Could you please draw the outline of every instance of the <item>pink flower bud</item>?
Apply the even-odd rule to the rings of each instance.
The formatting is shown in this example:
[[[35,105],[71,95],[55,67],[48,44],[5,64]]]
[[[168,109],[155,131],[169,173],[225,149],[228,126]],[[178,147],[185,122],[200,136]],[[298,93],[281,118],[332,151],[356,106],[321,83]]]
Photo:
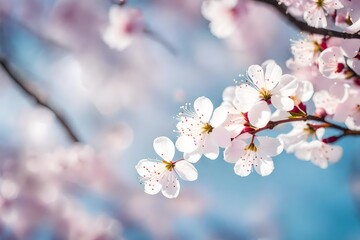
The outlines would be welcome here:
[[[325,118],[327,114],[325,110],[326,109],[321,108],[317,108],[315,112],[315,115],[321,118]]]

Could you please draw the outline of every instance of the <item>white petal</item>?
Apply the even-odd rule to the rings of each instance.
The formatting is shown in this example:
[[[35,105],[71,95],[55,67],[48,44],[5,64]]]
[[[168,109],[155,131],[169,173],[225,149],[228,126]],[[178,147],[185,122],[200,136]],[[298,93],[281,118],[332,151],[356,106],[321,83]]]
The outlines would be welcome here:
[[[159,137],[153,140],[153,146],[156,152],[163,160],[170,161],[173,159],[175,152],[175,147],[173,143],[169,138],[165,137]]]
[[[213,111],[213,105],[211,101],[207,98],[203,96],[198,98],[197,98],[194,103],[194,107],[195,111],[202,122],[209,122],[210,119]]]
[[[273,171],[274,170],[274,166],[273,162],[271,158],[267,156],[258,154],[256,159],[254,162],[254,167],[257,173],[262,176],[266,176],[270,175]]]
[[[197,152],[193,153],[184,153],[183,156],[184,159],[191,163],[195,163],[199,161],[201,158],[202,154],[196,153]]]
[[[180,189],[180,185],[178,180],[176,177],[174,172],[170,172],[168,171],[161,181],[162,189],[162,191],[161,189],[163,195],[168,198],[175,198],[178,196]]]
[[[236,87],[232,86],[230,86],[224,89],[222,97],[224,102],[232,102],[234,100],[235,96],[235,91]]]
[[[341,49],[344,55],[349,58],[355,58],[359,51],[360,45],[360,39],[343,39],[341,45]]]
[[[276,109],[283,111],[291,111],[294,107],[294,103],[293,99],[290,98],[286,96],[285,97],[277,95],[275,95],[271,97],[271,102]]]
[[[237,138],[238,139],[234,139],[231,143],[231,145],[224,150],[224,159],[225,161],[230,163],[234,163],[238,161],[243,154],[244,156],[244,150],[246,146],[246,142],[242,140]]]
[[[329,89],[329,94],[334,97],[338,99],[341,103],[342,102],[346,101],[349,95],[349,90],[350,86],[347,84],[340,83],[338,82],[333,82],[335,83],[331,85]]]
[[[212,127],[217,127],[224,123],[228,116],[228,109],[225,107],[219,106],[221,107],[219,107],[215,109],[212,117],[210,123]]]
[[[231,143],[231,136],[229,131],[224,128],[225,127],[219,126],[221,127],[214,128],[212,132],[211,131],[210,136],[215,144],[216,145],[224,148],[229,146]]]
[[[184,180],[189,181],[193,181],[197,179],[198,177],[198,173],[195,167],[190,163],[185,160],[183,160],[175,163],[175,167],[174,168],[177,174]]]
[[[281,79],[278,85],[273,89],[272,93],[277,95],[286,96],[291,96],[295,95],[296,91],[298,87],[298,81],[295,76],[289,75],[290,74],[286,74],[282,76],[281,75]]]
[[[248,112],[254,105],[255,104],[260,101],[260,95],[258,91],[251,86],[247,84],[242,84],[236,88],[236,97],[239,103],[238,106],[240,111],[243,112]]]
[[[282,75],[282,71],[280,67],[274,61],[270,61],[267,65],[266,63],[265,74],[265,84],[267,89],[272,89],[278,84],[280,80]]]
[[[203,151],[204,156],[212,160],[214,160],[218,157],[219,153],[219,148],[213,141],[210,136],[207,136],[205,139],[204,144],[202,148],[202,153]]]
[[[188,153],[194,152],[197,148],[198,146],[194,143],[194,139],[192,137],[186,136],[180,136],[177,140],[175,144],[177,149],[181,152]]]
[[[162,187],[160,183],[152,181],[147,181],[143,183],[144,185],[144,192],[151,195],[155,195],[155,194],[159,193]]]
[[[279,139],[265,136],[263,137],[257,137],[257,139],[259,142],[259,147],[260,151],[266,155],[271,156],[275,156],[280,154],[283,150],[283,145],[281,141]]]
[[[252,167],[255,157],[255,155],[256,153],[252,151],[243,151],[244,155],[240,156],[240,158],[236,163],[234,167],[234,170],[236,174],[243,177],[247,176],[251,173]]]
[[[251,124],[256,127],[259,128],[265,127],[270,120],[271,116],[271,111],[268,105],[265,101],[260,101],[251,108],[248,114],[248,117]]]
[[[296,90],[296,95],[302,102],[306,102],[311,99],[311,98],[314,93],[314,89],[313,84],[309,81],[299,81],[299,85],[297,91]]]
[[[249,77],[258,88],[260,89],[264,87],[265,87],[264,72],[263,68],[261,66],[257,65],[252,65],[248,68],[247,73]]]

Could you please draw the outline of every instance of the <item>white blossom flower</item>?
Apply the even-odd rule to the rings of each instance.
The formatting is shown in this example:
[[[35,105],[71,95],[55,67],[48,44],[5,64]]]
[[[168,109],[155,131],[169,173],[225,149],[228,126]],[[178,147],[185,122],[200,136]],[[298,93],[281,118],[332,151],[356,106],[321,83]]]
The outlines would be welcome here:
[[[316,28],[323,28],[327,27],[327,22],[326,15],[338,9],[340,9],[344,7],[342,3],[338,0],[309,0],[308,4],[304,7],[306,8],[304,12],[304,19],[308,24],[308,25],[312,26]]]
[[[338,107],[338,105],[342,103],[348,99],[350,86],[349,85],[335,82],[330,88],[329,91],[323,90],[319,91],[315,93],[312,99],[317,109],[324,109],[328,115],[333,115]]]
[[[280,140],[275,138],[267,137],[254,137],[246,139],[250,134],[245,134],[237,138],[232,141],[231,146],[225,149],[224,154],[224,160],[231,163],[235,163],[234,170],[236,174],[243,177],[248,176],[251,172],[254,166],[255,170],[259,175],[264,176],[271,174],[274,169],[274,165],[272,159],[272,157],[280,154],[283,150],[283,146]]]
[[[306,122],[297,122],[292,124],[293,128],[289,133],[285,134],[281,134],[277,137],[283,141],[284,147],[287,153],[292,153],[296,150],[298,146],[307,141],[309,137],[320,139],[321,139],[326,129],[322,128],[313,128],[315,127]]]
[[[175,147],[173,143],[169,138],[165,137],[159,137],[154,140],[153,145],[156,152],[163,160],[158,160],[144,159],[140,160],[136,167],[137,172],[141,176],[141,180],[144,184],[144,188],[146,193],[153,195],[161,191],[164,196],[168,198],[175,198],[178,196],[180,189],[180,185],[178,180],[178,176],[182,179],[188,181],[192,181],[196,180],[198,175],[197,171],[193,165],[185,160],[172,161],[175,153]]]
[[[212,33],[219,38],[224,38],[228,37],[233,34],[239,25],[240,20],[246,8],[246,0],[205,0],[202,5],[201,11],[203,16],[210,21],[210,29]]]
[[[143,30],[143,20],[141,11],[137,9],[133,8],[125,8],[117,6],[112,6],[109,11],[109,21],[110,21],[108,26],[103,34],[103,39],[106,44],[110,47],[118,50],[122,50],[129,46],[137,35],[139,35]]]
[[[341,157],[342,155],[342,148],[339,146],[324,143],[318,140],[313,140],[315,141],[308,142],[304,142],[297,146],[295,153],[295,156],[300,159],[309,161],[309,160],[314,164],[324,169],[328,167],[329,163],[334,163],[338,161]]]
[[[213,104],[207,97],[199,97],[194,102],[194,110],[189,109],[189,105],[185,105],[182,112],[178,115],[179,122],[176,126],[180,135],[176,142],[176,146],[178,150],[185,153],[186,159],[192,155],[196,155],[196,157],[188,160],[193,162],[197,161],[203,153],[208,159],[217,159],[219,152],[219,147],[227,147],[230,143],[230,133],[222,125],[227,117],[227,111],[223,108],[217,108],[213,113]]]
[[[320,52],[326,48],[326,44],[324,40],[324,37],[319,35],[308,35],[304,38],[296,41],[292,41],[291,48],[292,53],[294,57],[294,63],[298,65],[299,66],[310,66],[315,63]]]
[[[246,124],[248,124],[247,118],[244,113],[239,109],[241,109],[241,105],[235,96],[235,92],[236,88],[235,86],[230,86],[232,87],[227,87],[223,92],[223,102],[220,107],[227,111],[227,118],[223,125],[230,133],[232,139],[233,138],[241,133],[244,129]]]
[[[247,72],[249,79],[245,84],[242,84],[236,88],[236,96],[240,104],[242,112],[248,112],[248,117],[251,124],[259,128],[266,126],[271,117],[271,111],[268,105],[269,102],[276,108],[282,111],[291,111],[294,107],[294,100],[290,98],[296,91],[298,86],[298,82],[294,76],[286,74],[282,76],[282,70],[273,60],[268,60],[263,67],[256,65],[250,66]]]
[[[339,78],[341,79],[345,78],[345,75],[343,71],[345,68],[345,58],[340,48],[338,47],[330,47],[323,51],[319,56],[318,62],[319,66],[319,70],[322,75],[328,78],[333,79]]]
[[[360,130],[360,94],[358,93],[359,94],[352,95],[344,102],[337,107],[335,112],[334,115],[333,119],[340,122],[345,122],[346,126],[354,130]]]

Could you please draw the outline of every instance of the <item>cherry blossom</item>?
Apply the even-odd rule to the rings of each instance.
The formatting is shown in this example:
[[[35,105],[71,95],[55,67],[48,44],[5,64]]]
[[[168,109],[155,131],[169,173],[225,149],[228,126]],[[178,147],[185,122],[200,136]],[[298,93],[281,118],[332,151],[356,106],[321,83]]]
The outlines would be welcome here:
[[[360,93],[359,93],[355,95],[351,95],[346,101],[341,104],[338,105],[334,114],[334,120],[341,122],[345,122],[346,126],[352,129],[356,130],[360,130]]]
[[[266,176],[272,173],[274,169],[274,165],[272,159],[272,157],[280,154],[283,150],[283,146],[280,140],[275,138],[267,137],[256,137],[254,136],[249,138],[249,135],[242,136],[244,137],[234,139],[230,147],[226,148],[224,152],[224,160],[230,163],[235,163],[234,170],[236,174],[243,177],[248,176],[251,172],[253,167],[258,174],[262,176]]]
[[[325,131],[325,129],[321,127],[318,127],[309,123],[305,122],[297,122],[292,124],[293,128],[289,133],[285,134],[280,134],[279,137],[282,141],[284,145],[284,147],[287,153],[292,153],[297,150],[297,147],[308,140],[309,137],[317,139],[321,139]]]
[[[309,66],[317,62],[317,58],[320,52],[327,48],[326,42],[323,36],[315,35],[308,35],[304,38],[296,41],[292,41],[291,47],[291,51],[294,57],[294,61],[297,65],[302,66]]]
[[[294,107],[294,99],[288,98],[295,93],[298,86],[298,82],[294,76],[288,74],[282,75],[282,70],[274,61],[270,60],[263,64],[263,67],[256,65],[249,66],[247,73],[249,80],[245,83],[237,87],[236,92],[236,96],[241,105],[241,111],[248,112],[249,122],[257,128],[263,127],[267,124],[271,117],[271,111],[268,105],[270,103],[279,110],[284,111],[291,111]]]
[[[153,145],[156,152],[163,160],[142,159],[136,166],[136,170],[141,177],[141,181],[144,185],[145,192],[152,195],[156,194],[161,191],[164,196],[168,198],[175,198],[178,196],[180,189],[180,185],[178,180],[178,176],[182,179],[188,181],[192,181],[196,180],[198,175],[197,171],[193,165],[185,160],[172,161],[175,153],[175,147],[173,143],[169,138],[165,137],[159,137],[154,140]]]
[[[327,27],[327,22],[326,15],[331,13],[336,10],[343,8],[343,4],[338,0],[309,0],[308,4],[305,5],[306,8],[304,14],[304,18],[307,23],[311,26],[318,28],[323,28]]]
[[[344,70],[345,68],[345,59],[343,54],[340,48],[338,47],[330,47],[332,48],[328,48],[320,54],[319,59],[319,70],[321,74],[330,79],[338,79],[345,78]]]
[[[137,35],[139,35],[143,30],[143,23],[142,14],[140,10],[133,8],[125,8],[117,6],[112,6],[109,11],[109,25],[106,29],[103,34],[103,39],[106,44],[110,47],[118,50],[122,50],[129,46]]]
[[[295,152],[295,156],[300,159],[309,161],[309,160],[314,164],[324,169],[328,167],[329,163],[334,163],[341,159],[342,153],[342,148],[339,146],[324,143],[318,140],[313,140],[315,141],[307,142],[303,142],[298,146],[297,147]]]
[[[186,105],[182,107],[183,111],[178,116],[179,122],[176,126],[180,135],[176,142],[176,146],[178,150],[185,153],[187,158],[191,156],[196,156],[195,158],[191,158],[193,162],[198,160],[203,153],[208,159],[216,159],[219,154],[219,147],[227,147],[230,143],[230,133],[222,125],[225,121],[227,117],[227,113],[226,109],[218,108],[213,112],[213,104],[207,97],[199,97],[194,102],[194,110],[190,110],[190,105]]]
[[[210,21],[210,29],[212,33],[216,36],[220,38],[224,38],[228,37],[234,33],[239,25],[241,17],[244,13],[246,8],[246,4],[247,0],[207,0],[203,2],[201,10],[203,15],[206,19]]]

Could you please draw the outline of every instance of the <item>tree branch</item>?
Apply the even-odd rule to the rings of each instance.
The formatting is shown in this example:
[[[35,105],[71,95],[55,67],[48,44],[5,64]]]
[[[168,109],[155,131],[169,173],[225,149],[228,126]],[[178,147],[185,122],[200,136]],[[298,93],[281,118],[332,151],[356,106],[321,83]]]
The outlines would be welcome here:
[[[76,135],[65,118],[52,106],[42,98],[40,98],[38,93],[37,93],[22,80],[21,77],[14,72],[9,65],[6,60],[1,59],[0,64],[11,80],[19,87],[29,96],[34,99],[36,103],[46,108],[52,112],[55,116],[56,118],[67,134],[69,138],[72,142],[80,142],[79,138]]]
[[[360,35],[358,34],[353,34],[342,32],[321,28],[317,28],[309,26],[307,23],[300,20],[288,13],[287,7],[283,4],[279,4],[277,0],[254,0],[252,1],[258,2],[262,2],[262,3],[270,5],[275,9],[292,24],[300,30],[306,32],[314,34],[320,34],[318,35],[328,36],[347,39],[360,39]]]

